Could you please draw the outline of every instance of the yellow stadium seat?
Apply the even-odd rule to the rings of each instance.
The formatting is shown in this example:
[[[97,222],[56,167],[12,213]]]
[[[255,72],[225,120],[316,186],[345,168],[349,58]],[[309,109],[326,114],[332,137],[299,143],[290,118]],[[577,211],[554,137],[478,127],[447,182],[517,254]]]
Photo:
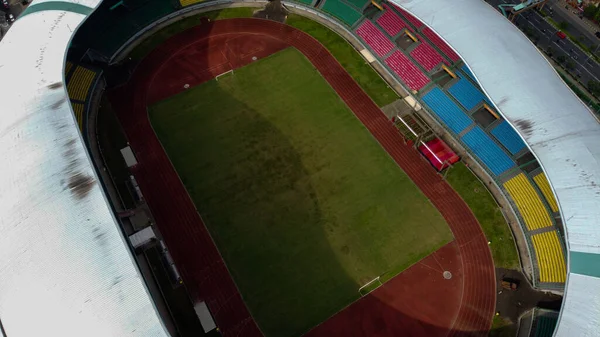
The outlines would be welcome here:
[[[525,175],[522,173],[512,178],[503,184],[516,206],[523,219],[528,230],[533,230],[548,227],[553,225],[551,218],[540,197]]]
[[[191,5],[205,1],[206,0],[180,0],[180,3],[182,7],[190,6]]]
[[[84,105],[79,103],[72,103],[72,107],[77,121],[78,127],[79,125],[80,130],[83,130],[83,119]]]
[[[85,101],[90,90],[91,85],[93,80],[95,76],[95,72],[81,66],[77,66],[75,70],[68,83],[67,88],[70,98],[76,100]]]
[[[543,172],[533,177],[536,184],[541,191],[553,212],[558,212],[558,207],[557,202],[552,191],[548,181],[544,173]]]
[[[545,282],[564,283],[566,280],[566,265],[564,256],[557,233],[555,230],[531,236],[537,260],[537,264],[540,272],[540,282]]]
[[[65,75],[67,75],[70,71],[73,65],[71,62],[66,62],[65,69]]]

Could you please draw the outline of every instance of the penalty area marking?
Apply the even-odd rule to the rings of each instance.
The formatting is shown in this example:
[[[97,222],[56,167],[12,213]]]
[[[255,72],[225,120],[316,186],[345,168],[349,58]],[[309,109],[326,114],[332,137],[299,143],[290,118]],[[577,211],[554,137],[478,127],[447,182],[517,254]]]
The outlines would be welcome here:
[[[368,282],[361,287],[358,290],[361,296],[365,296],[378,288],[383,285],[381,281],[380,280],[380,276],[379,276]],[[367,287],[367,291],[363,293],[363,289]],[[375,286],[371,289],[370,285],[371,286],[372,285],[375,284]]]
[[[215,77],[215,80],[218,81],[219,77],[221,77],[230,73],[233,75],[234,73],[233,69],[230,70],[220,74]]]

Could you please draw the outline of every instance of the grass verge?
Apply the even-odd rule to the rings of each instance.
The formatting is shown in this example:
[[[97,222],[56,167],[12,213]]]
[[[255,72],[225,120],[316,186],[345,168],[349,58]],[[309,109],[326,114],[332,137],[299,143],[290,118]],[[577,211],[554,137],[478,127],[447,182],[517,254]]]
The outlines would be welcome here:
[[[495,266],[510,269],[519,269],[519,258],[511,231],[498,205],[485,186],[461,161],[453,166],[447,174],[447,181],[453,188],[463,199],[472,211],[481,225],[486,237],[491,243],[490,247],[492,252]]]
[[[294,48],[288,49],[239,69],[232,75],[210,81],[149,107],[150,118],[154,128],[217,244],[253,316],[268,337],[300,335],[359,298],[358,288],[368,281],[391,270],[399,272],[398,266],[409,266],[426,253],[441,247],[453,238],[442,216],[379,145],[307,59]]]

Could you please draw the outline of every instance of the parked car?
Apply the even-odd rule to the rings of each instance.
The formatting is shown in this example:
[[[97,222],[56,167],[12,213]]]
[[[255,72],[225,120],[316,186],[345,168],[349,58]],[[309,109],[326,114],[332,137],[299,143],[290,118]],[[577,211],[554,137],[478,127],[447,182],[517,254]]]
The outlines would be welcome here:
[[[6,14],[6,19],[8,22],[9,23],[13,23],[15,20],[15,18],[13,14],[9,13]]]
[[[566,34],[564,32],[560,31],[559,30],[556,34],[560,39],[564,39],[566,38]]]
[[[600,38],[600,31],[597,31],[595,34],[597,38]]]
[[[2,6],[3,8],[8,9],[10,7],[9,4],[8,0],[1,0]]]

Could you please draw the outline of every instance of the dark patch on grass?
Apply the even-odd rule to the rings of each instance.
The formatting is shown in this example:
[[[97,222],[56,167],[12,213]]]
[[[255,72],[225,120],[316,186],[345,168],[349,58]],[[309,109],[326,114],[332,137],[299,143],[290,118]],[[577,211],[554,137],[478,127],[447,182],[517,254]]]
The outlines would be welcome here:
[[[384,273],[400,272],[399,266],[411,265],[420,257],[451,240],[451,232],[439,213],[378,144],[306,58],[295,49],[290,48],[237,70],[235,74],[204,83],[149,107],[152,125],[218,246],[254,318],[267,336],[299,336],[360,297],[358,290],[363,280],[371,280]]]

